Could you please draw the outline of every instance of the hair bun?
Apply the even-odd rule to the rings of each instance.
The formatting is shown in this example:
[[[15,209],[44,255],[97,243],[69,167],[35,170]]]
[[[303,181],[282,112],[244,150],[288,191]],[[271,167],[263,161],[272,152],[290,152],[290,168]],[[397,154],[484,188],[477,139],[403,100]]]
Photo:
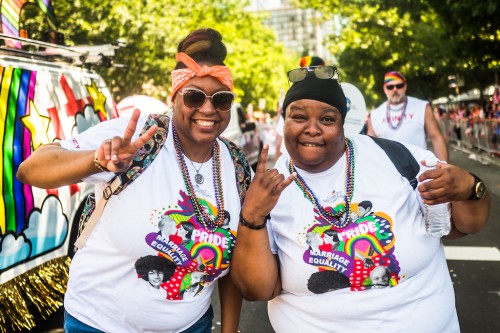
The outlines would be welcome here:
[[[221,34],[217,31],[210,28],[200,29],[191,32],[178,46],[178,52],[183,52],[187,54],[197,62],[200,63],[205,63],[213,65],[222,65],[227,55],[227,50],[222,40]]]

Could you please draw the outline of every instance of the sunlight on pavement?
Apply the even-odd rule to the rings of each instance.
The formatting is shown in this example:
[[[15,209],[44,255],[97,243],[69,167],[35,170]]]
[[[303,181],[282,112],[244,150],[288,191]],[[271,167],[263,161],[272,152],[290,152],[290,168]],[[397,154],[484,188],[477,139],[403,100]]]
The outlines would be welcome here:
[[[498,248],[494,247],[484,247],[462,246],[444,246],[445,254],[447,260],[461,260],[484,261],[500,261],[500,252]]]

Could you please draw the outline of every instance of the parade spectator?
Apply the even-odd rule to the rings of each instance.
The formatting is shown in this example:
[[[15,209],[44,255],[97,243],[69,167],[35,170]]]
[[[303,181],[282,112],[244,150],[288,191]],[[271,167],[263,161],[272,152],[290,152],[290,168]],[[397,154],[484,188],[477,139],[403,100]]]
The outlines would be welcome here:
[[[453,288],[440,237],[429,236],[426,232],[419,197],[428,205],[451,202],[452,230],[446,237],[452,239],[480,231],[487,222],[489,211],[489,195],[476,190],[475,184],[482,184],[477,177],[458,167],[440,162],[435,170],[427,170],[421,162],[418,187],[415,191],[396,169],[390,159],[371,137],[359,134],[345,136],[343,126],[347,111],[346,99],[338,81],[334,79],[334,67],[298,68],[287,74],[292,85],[286,94],[283,105],[285,116],[284,136],[287,153],[277,160],[274,169],[267,169],[267,146],[263,151],[242,208],[231,272],[235,282],[248,300],[269,300],[268,307],[270,322],[277,333],[300,332],[460,332]],[[406,145],[418,162],[436,157],[432,152],[408,144]]]
[[[275,159],[279,158],[286,150],[284,143],[283,136],[284,116],[283,111],[280,107],[278,110],[278,121],[276,125],[276,142],[275,155]],[[317,56],[304,56],[300,58],[299,65],[301,67],[317,66],[326,65],[323,59]]]
[[[43,188],[54,188],[82,181],[96,183],[96,196],[101,195],[108,182],[117,173],[125,171],[138,151],[151,148],[161,137],[166,139],[158,155],[147,169],[131,184],[117,195],[111,196],[98,223],[83,248],[77,251],[70,268],[68,288],[65,297],[65,332],[165,332],[210,333],[212,329],[213,310],[211,304],[211,296],[217,281],[221,307],[221,332],[237,332],[242,299],[232,282],[229,270],[237,227],[237,219],[225,222],[225,211],[237,217],[241,207],[239,188],[240,180],[250,183],[250,170],[245,163],[240,170],[235,167],[232,156],[236,156],[242,164],[245,160],[242,152],[219,137],[229,124],[234,97],[231,73],[224,63],[227,52],[220,33],[212,29],[200,29],[192,32],[178,44],[175,68],[172,72],[172,119],[167,119],[168,131],[155,125],[141,135],[147,116],[141,117],[137,109],[130,118],[119,118],[104,122],[72,138],[40,147],[20,166],[17,176],[24,183]],[[145,278],[155,287],[159,284],[158,293],[145,292],[144,283]],[[165,260],[176,266],[172,273],[166,267]],[[145,263],[143,258],[148,258],[147,266],[154,260],[155,266],[143,267]],[[184,298],[184,290],[197,290]],[[192,279],[191,276],[203,276],[203,281]],[[164,258],[151,260],[152,256]]]
[[[431,105],[426,101],[411,97],[406,95],[407,85],[406,78],[399,71],[392,71],[385,74],[383,88],[388,100],[372,111],[368,124],[368,134],[374,136],[390,139],[404,143],[414,144],[424,149],[427,149],[426,137],[427,135],[432,143],[433,149],[437,157],[442,161],[448,161],[448,153],[444,137],[436,120]]]

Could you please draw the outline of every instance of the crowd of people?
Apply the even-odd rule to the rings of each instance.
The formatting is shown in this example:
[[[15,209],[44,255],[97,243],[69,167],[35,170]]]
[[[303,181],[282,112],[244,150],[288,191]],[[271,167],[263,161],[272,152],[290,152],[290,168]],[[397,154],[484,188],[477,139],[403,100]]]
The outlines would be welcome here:
[[[164,332],[209,333],[212,329],[213,314],[211,296],[217,282],[221,307],[221,332],[228,333],[238,332],[242,299],[268,301],[269,318],[276,332],[355,332],[378,330],[389,332],[460,332],[453,287],[448,271],[441,238],[426,233],[423,206],[450,203],[450,232],[443,237],[456,239],[481,230],[488,220],[490,200],[484,184],[478,176],[447,162],[447,152],[440,148],[440,138],[432,140],[436,153],[402,139],[403,146],[418,163],[418,186],[414,187],[400,174],[387,154],[366,134],[345,135],[343,126],[348,110],[347,101],[337,77],[337,68],[326,64],[305,63],[287,73],[291,87],[286,93],[282,108],[282,153],[271,169],[268,165],[269,144],[264,146],[255,173],[251,170],[238,147],[220,137],[230,120],[230,109],[235,97],[230,69],[224,64],[227,52],[220,33],[212,29],[200,29],[192,32],[179,43],[172,73],[172,117],[151,118],[134,111],[130,118],[120,118],[102,123],[72,138],[40,147],[19,168],[17,177],[25,183],[44,188],[53,188],[81,181],[96,183],[96,197],[106,196],[108,201],[94,229],[73,258],[65,300],[65,333],[124,332]],[[387,73],[384,85],[388,98],[387,106],[380,106],[390,121],[397,112],[419,112],[418,121],[424,128],[436,129],[428,122],[428,107],[404,95],[406,80],[400,72]],[[115,175],[131,177],[138,172],[137,167],[146,170],[118,194],[109,196],[105,189]],[[392,124],[391,130],[400,130],[412,125],[406,117]],[[373,135],[388,137],[375,123],[373,118]],[[437,156],[440,161],[432,170],[426,164]],[[154,156],[147,155],[154,147],[160,152]],[[138,167],[139,156],[147,156]]]
[[[499,158],[500,156],[499,142],[500,138],[500,105],[498,102],[498,88],[496,88],[493,94],[483,103],[479,101],[469,103],[463,102],[450,104],[445,106],[439,105],[434,106],[434,114],[441,126],[446,139],[454,141],[459,145],[467,146],[470,148],[479,148],[490,153],[490,157]]]

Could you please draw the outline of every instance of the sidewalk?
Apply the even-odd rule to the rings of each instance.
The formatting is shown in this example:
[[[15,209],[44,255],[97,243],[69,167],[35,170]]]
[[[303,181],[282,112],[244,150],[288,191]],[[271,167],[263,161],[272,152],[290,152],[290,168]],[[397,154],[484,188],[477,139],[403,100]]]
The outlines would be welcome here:
[[[449,143],[449,149],[454,149],[452,150],[460,151],[466,154],[467,154],[470,159],[478,161],[483,164],[488,165],[493,165],[500,166],[500,157],[492,157],[486,152],[482,150],[477,148],[473,148],[471,149],[464,146],[459,145],[455,143]]]

